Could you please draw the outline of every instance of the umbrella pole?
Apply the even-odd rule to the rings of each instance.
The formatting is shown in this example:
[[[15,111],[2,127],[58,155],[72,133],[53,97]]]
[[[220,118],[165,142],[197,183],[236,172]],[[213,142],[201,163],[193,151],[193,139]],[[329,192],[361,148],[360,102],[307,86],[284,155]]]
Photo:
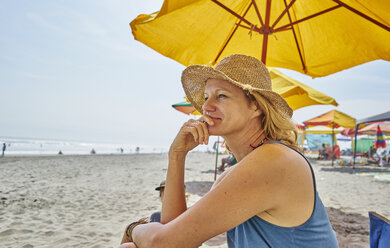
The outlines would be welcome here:
[[[271,0],[267,0],[266,7],[265,21],[263,26],[266,31],[266,32],[263,33],[263,39],[262,52],[262,56],[261,61],[266,65],[267,52],[268,38],[269,31],[270,27],[269,26],[270,18],[271,4]]]
[[[303,151],[304,143],[306,136],[306,126],[302,133],[302,137],[301,144],[302,151]]]
[[[332,168],[334,165],[334,124],[332,124]]]
[[[214,181],[216,181],[217,173],[217,166],[218,160],[219,144],[219,137],[218,135],[216,150],[216,157],[215,166]]]
[[[353,156],[353,170],[355,170],[355,164],[356,156],[357,140],[357,136],[359,124],[356,124],[355,131],[354,147]]]

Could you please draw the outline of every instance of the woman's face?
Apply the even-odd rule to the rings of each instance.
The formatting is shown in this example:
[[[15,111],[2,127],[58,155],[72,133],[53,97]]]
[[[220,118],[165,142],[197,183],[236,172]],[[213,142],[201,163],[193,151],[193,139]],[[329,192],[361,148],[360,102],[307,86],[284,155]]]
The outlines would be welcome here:
[[[235,132],[239,132],[243,130],[250,120],[259,116],[262,113],[257,108],[256,104],[250,101],[242,89],[225,80],[217,79],[208,79],[206,83],[204,95],[205,97],[205,102],[203,106],[203,113],[213,119],[214,125],[209,125],[208,128],[210,135],[226,136]]]

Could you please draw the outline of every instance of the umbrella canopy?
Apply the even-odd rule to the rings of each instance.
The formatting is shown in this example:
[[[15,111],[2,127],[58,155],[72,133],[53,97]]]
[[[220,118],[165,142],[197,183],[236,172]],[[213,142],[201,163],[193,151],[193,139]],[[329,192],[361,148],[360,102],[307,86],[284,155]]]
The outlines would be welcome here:
[[[326,126],[332,128],[344,127],[347,128],[354,128],[355,126],[355,119],[341,112],[336,110],[333,110],[326,113],[309,120],[305,121],[304,124],[309,127],[314,126]]]
[[[333,129],[325,126],[313,126],[315,127],[311,127],[304,130],[307,134],[337,134],[339,133],[344,129],[341,127]]]
[[[329,127],[332,129],[332,133],[336,132],[335,131],[335,128],[343,127],[347,128],[351,128],[355,127],[356,120],[353,118],[341,112],[336,110],[333,110],[314,118],[304,122],[304,123],[307,127],[318,126],[324,126]],[[334,149],[335,139],[334,135],[332,135],[332,154],[334,154]],[[334,155],[332,155],[332,165],[333,167],[334,159]]]
[[[377,135],[378,128],[382,131],[380,132],[386,135],[390,135],[390,122],[375,122],[377,123],[372,123],[359,130],[359,133],[370,135],[373,135],[371,136]]]
[[[264,1],[252,0],[165,0],[160,11],[149,15],[143,14],[134,19],[130,24],[134,38],[160,53],[177,61],[186,66],[193,64],[215,64],[226,56],[237,53],[254,56],[263,61],[267,66],[287,68],[315,77],[324,76],[370,61],[378,59],[390,60],[390,1],[378,0],[365,1],[347,0],[329,0],[317,1],[305,0],[295,1],[270,0]]]
[[[355,129],[345,128],[344,128],[340,133],[345,136],[352,137],[356,136],[355,135]],[[359,135],[363,134],[359,131],[358,134]]]
[[[304,130],[305,129],[305,125],[294,122],[295,126],[299,129],[297,130]]]
[[[385,121],[389,121],[390,119],[390,111],[387,112],[373,116],[362,119],[357,120],[357,121],[356,125],[357,123],[360,127],[360,124],[376,122]]]
[[[192,114],[193,115],[201,115],[201,113],[196,110],[192,105],[192,104],[186,101],[182,101],[184,102],[177,103],[172,105],[173,108],[179,111],[188,115]]]
[[[335,99],[306,85],[298,81],[287,76],[276,69],[268,67],[271,77],[273,90],[282,96],[293,110],[312,105],[330,105],[339,106]]]
[[[376,137],[375,144],[375,148],[386,148],[386,141],[384,139],[383,134],[379,125],[377,125]]]

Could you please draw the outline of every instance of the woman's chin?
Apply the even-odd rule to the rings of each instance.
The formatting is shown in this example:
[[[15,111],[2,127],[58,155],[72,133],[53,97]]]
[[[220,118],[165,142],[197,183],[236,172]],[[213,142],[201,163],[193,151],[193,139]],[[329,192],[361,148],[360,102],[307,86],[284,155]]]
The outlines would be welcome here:
[[[222,135],[222,131],[221,133],[218,129],[211,127],[209,127],[208,130],[210,136],[220,136]]]

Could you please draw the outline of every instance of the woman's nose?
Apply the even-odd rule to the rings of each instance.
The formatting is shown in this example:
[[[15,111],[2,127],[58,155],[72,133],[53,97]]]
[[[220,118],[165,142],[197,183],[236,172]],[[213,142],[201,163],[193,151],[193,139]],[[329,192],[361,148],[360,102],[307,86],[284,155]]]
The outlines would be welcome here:
[[[206,100],[205,101],[202,107],[204,112],[211,112],[215,110],[215,105],[213,100],[211,99],[213,98],[209,98]]]

